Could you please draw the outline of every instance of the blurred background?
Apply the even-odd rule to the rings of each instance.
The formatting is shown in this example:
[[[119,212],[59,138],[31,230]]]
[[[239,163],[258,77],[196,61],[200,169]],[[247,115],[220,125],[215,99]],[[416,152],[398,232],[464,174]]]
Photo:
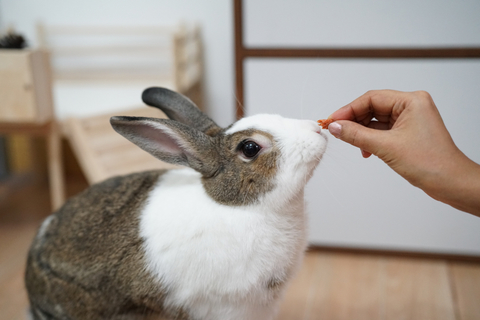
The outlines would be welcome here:
[[[233,91],[233,31],[232,10],[233,4],[229,1],[202,1],[184,0],[176,1],[164,0],[156,1],[146,0],[135,2],[126,0],[116,1],[86,1],[69,3],[62,1],[16,1],[2,0],[0,4],[0,22],[3,30],[11,26],[26,36],[30,46],[34,47],[39,44],[38,34],[36,28],[38,23],[42,23],[47,26],[70,26],[87,27],[91,26],[136,27],[142,26],[165,27],[174,26],[182,22],[189,23],[198,23],[201,27],[205,64],[205,94],[205,104],[214,119],[223,125],[229,124],[233,119],[233,106],[234,100]]]
[[[30,178],[33,170],[37,178],[49,174],[47,169],[51,162],[47,158],[56,152],[48,142],[51,132],[47,127],[52,119],[58,126],[58,135],[62,138],[63,154],[60,163],[64,168],[56,167],[57,178],[50,176],[50,185],[54,184],[58,194],[63,182],[57,177],[66,170],[66,177],[79,173],[85,176],[89,184],[115,174],[138,170],[129,166],[147,159],[134,155],[115,167],[111,161],[117,151],[126,146],[119,140],[113,144],[110,136],[115,136],[107,126],[95,127],[92,117],[133,110],[141,106],[141,91],[150,86],[165,86],[188,95],[221,125],[228,125],[234,120],[233,45],[232,3],[228,1],[146,1],[135,3],[128,1],[65,3],[61,1],[1,1],[0,6],[0,26],[3,36],[12,30],[25,37],[27,48],[16,56],[11,51],[3,50],[6,56],[3,65],[1,103],[3,131],[8,135],[1,140],[0,176],[4,178],[2,185],[17,185]],[[36,134],[25,135],[34,123]],[[91,161],[90,155],[100,155],[104,158]],[[0,199],[8,198],[9,191],[5,191]],[[24,65],[31,65],[31,70],[26,73]],[[98,143],[100,135],[105,143]],[[42,95],[39,91],[51,93]],[[27,56],[29,50],[35,52]],[[77,168],[79,162],[82,169]]]
[[[474,161],[480,163],[480,58],[478,53],[468,58],[350,58],[247,57],[235,66],[235,2],[223,0],[94,0],[74,1],[48,0],[0,0],[0,30],[4,36],[10,28],[24,37],[28,46],[14,54],[0,50],[0,115],[0,225],[3,239],[25,251],[38,223],[66,198],[111,175],[164,166],[132,149],[108,129],[109,114],[145,114],[140,98],[141,91],[148,86],[164,85],[188,95],[222,127],[235,120],[237,102],[235,73],[243,70],[242,106],[246,115],[267,112],[295,118],[322,119],[370,89],[426,90],[432,95],[453,138],[462,151]],[[330,137],[330,144],[322,162],[309,184],[306,195],[310,217],[310,242],[315,248],[346,250],[366,250],[479,259],[480,255],[480,219],[435,201],[402,179],[376,158],[365,160],[356,149]],[[243,47],[252,49],[333,48],[412,49],[459,48],[476,49],[480,48],[480,2],[473,0],[456,1],[436,0],[384,2],[372,0],[317,1],[242,0]],[[18,232],[24,232],[24,240],[13,240]],[[12,229],[12,225],[26,225],[25,229]],[[18,99],[26,95],[32,98]]]

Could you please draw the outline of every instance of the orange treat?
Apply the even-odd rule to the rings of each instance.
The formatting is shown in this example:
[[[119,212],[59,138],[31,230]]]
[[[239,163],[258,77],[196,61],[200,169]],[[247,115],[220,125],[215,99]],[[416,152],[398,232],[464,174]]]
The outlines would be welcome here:
[[[335,121],[332,119],[322,119],[317,121],[318,123],[322,128],[323,129],[328,129],[329,124],[330,124]]]

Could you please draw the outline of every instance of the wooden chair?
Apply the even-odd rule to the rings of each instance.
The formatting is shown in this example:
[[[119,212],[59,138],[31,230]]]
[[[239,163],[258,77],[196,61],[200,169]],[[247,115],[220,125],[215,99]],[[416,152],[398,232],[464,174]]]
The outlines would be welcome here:
[[[115,132],[110,126],[109,118],[114,115],[128,115],[166,117],[159,110],[143,107],[140,97],[143,90],[151,86],[163,86],[187,95],[198,105],[202,107],[202,50],[199,26],[189,27],[183,24],[175,27],[123,27],[37,26],[41,47],[51,51],[57,115],[63,120],[63,132],[67,137],[88,181],[92,184],[116,175],[151,169],[168,168],[173,167],[154,158]]]

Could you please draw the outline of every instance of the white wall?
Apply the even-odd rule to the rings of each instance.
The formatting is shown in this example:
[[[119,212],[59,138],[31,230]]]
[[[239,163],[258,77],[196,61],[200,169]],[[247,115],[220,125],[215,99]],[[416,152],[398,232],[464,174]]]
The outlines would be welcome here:
[[[310,216],[310,239],[314,244],[354,247],[358,247],[480,255],[480,218],[459,211],[430,198],[419,189],[413,187],[376,157],[363,159],[358,149],[330,136],[327,152],[309,184],[306,193]],[[246,65],[247,90],[247,113],[278,113],[289,117],[312,119],[325,118],[337,108],[346,104],[370,89],[392,88],[407,91],[423,89],[431,93],[455,142],[472,159],[480,164],[480,128],[477,124],[480,120],[480,61],[454,61],[392,60],[383,61],[330,59],[326,60],[284,59],[249,59]]]
[[[298,1],[288,0],[245,0],[245,43],[249,46],[264,46],[268,47],[283,46],[295,47],[302,46],[334,46],[338,47],[369,46],[383,47],[394,46],[447,46],[451,45],[462,46],[478,45],[480,41],[480,2],[476,0],[413,0],[391,1],[367,0],[341,0],[337,1],[319,0],[302,0]]]
[[[377,158],[363,159],[357,149],[332,137],[323,160],[309,184],[306,195],[310,213],[310,241],[316,244],[326,245],[480,255],[480,219],[433,200],[420,190],[411,186]],[[476,162],[480,163],[480,59],[460,60],[291,59],[251,58],[246,61],[245,105],[248,115],[262,112],[277,113],[296,118],[321,119],[370,89],[427,90],[432,94],[449,130],[459,147]],[[388,1],[365,0],[319,1],[312,0],[282,1],[281,7],[276,0],[245,0],[246,27],[245,34],[246,44],[251,47],[300,47],[309,46],[340,47],[381,47],[480,46],[480,2],[475,0],[455,1],[422,0]]]
[[[174,24],[181,20],[199,22],[202,28],[205,52],[205,71],[206,107],[209,114],[221,125],[229,125],[234,119],[234,98],[233,39],[232,2],[223,0],[89,0],[75,1],[53,0],[0,0],[0,21],[3,28],[13,25],[18,31],[27,36],[28,40],[32,45],[36,44],[35,26],[36,22],[41,21],[47,24],[74,25],[151,25]]]

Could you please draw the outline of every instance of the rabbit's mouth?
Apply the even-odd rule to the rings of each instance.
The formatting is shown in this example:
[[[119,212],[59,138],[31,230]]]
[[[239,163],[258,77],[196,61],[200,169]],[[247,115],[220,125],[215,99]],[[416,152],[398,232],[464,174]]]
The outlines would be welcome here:
[[[301,147],[301,151],[299,152],[301,156],[300,165],[304,165],[306,164],[309,169],[314,170],[317,166],[321,160],[326,150],[328,139],[327,135],[321,130],[314,130],[315,138],[306,140]]]

